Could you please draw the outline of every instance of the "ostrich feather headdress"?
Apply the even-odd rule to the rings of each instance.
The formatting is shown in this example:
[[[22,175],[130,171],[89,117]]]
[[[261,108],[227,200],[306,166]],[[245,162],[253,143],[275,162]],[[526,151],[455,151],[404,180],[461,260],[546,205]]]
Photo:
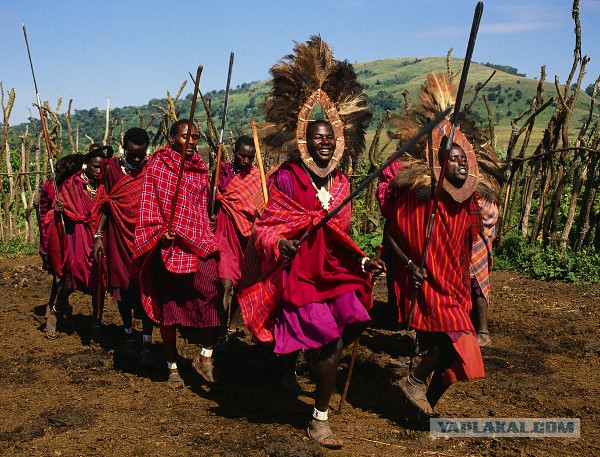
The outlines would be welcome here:
[[[465,201],[475,191],[486,199],[497,202],[500,189],[503,179],[503,167],[492,149],[475,126],[461,114],[458,125],[454,132],[453,143],[457,144],[466,152],[469,168],[469,175],[461,188],[457,188],[445,179],[443,187],[456,201]],[[450,77],[445,73],[433,74],[427,74],[426,80],[419,93],[420,103],[413,108],[407,110],[395,121],[396,127],[395,132],[389,135],[404,142],[417,132],[440,111],[455,103],[457,90]],[[438,154],[439,147],[443,147],[452,124],[446,119],[439,124],[429,136],[423,138],[412,151],[399,159],[403,163],[401,181],[403,187],[417,189],[419,194],[429,194],[431,189],[432,175],[437,181],[441,170]]]
[[[319,176],[324,177],[343,162],[348,161],[356,162],[365,145],[365,128],[371,117],[362,86],[357,80],[356,74],[350,62],[335,60],[330,46],[322,40],[320,36],[313,36],[305,43],[295,43],[294,53],[286,56],[269,70],[272,75],[272,87],[267,95],[264,107],[266,120],[275,124],[276,133],[268,136],[265,141],[271,148],[287,152],[289,157],[300,157],[308,168]],[[328,167],[322,169],[316,165],[308,153],[306,145],[306,131],[312,111],[319,104],[333,128],[337,146]]]

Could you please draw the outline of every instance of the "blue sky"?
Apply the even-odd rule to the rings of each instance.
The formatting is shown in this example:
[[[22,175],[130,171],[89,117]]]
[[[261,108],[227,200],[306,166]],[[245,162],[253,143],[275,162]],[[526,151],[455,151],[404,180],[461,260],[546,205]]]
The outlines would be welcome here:
[[[283,56],[291,52],[294,41],[305,41],[311,34],[319,34],[332,45],[337,58],[357,62],[396,57],[445,56],[449,48],[453,48],[453,56],[463,58],[476,2],[472,0],[276,0],[166,1],[142,0],[81,0],[63,1],[3,0],[0,4],[0,79],[5,90],[15,87],[16,101],[10,123],[15,124],[27,120],[35,95],[21,25],[26,25],[41,98],[55,106],[59,97],[63,98],[63,113],[70,98],[75,109],[103,108],[109,95],[112,107],[145,104],[149,99],[165,97],[167,89],[175,93],[184,79],[201,63],[204,67],[201,86],[203,91],[224,88],[230,50],[236,53],[232,83],[234,87],[239,84],[268,78],[268,69]],[[557,75],[564,82],[572,64],[574,37],[570,0],[487,0],[473,58],[477,62],[489,62],[516,67],[530,77],[538,77],[541,65],[545,64],[549,82]],[[584,84],[592,83],[600,73],[600,0],[580,0],[583,52],[590,57]]]

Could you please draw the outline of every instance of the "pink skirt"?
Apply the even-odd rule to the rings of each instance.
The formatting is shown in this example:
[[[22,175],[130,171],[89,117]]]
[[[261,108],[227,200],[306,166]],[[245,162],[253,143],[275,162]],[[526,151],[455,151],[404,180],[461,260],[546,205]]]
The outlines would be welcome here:
[[[274,320],[275,353],[285,354],[301,350],[317,349],[341,337],[347,325],[360,322],[370,322],[370,316],[354,292],[347,292],[323,303],[309,303],[303,306],[299,307],[283,302]]]

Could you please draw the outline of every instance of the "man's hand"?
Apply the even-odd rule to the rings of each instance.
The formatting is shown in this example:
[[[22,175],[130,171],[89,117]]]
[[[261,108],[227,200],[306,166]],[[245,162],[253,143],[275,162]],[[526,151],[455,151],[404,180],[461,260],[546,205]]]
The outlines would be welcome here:
[[[290,260],[294,258],[297,253],[298,246],[300,241],[294,240],[289,240],[282,238],[276,243],[280,251],[281,256],[285,258]]]
[[[413,284],[415,288],[419,289],[427,278],[427,272],[424,267],[421,275],[419,266],[412,262],[411,262],[408,267],[411,271]]]
[[[94,259],[100,259],[99,255],[100,256],[104,257],[105,255],[105,248],[103,242],[102,237],[96,237],[94,241],[93,248],[93,255]]]
[[[170,247],[173,243],[175,239],[175,234],[170,234],[167,232],[163,234],[161,238],[160,243],[161,248],[166,249]]]
[[[214,215],[210,215],[209,218],[209,225],[212,231],[215,232],[216,230],[216,216]]]
[[[365,271],[377,276],[379,275],[386,270],[386,267],[384,263],[380,261],[376,260],[369,259],[365,262],[364,267]]]
[[[59,214],[63,212],[64,210],[64,206],[63,202],[59,199],[57,199],[54,206],[54,211]]]
[[[221,281],[224,287],[223,306],[224,310],[227,311],[227,310],[231,305],[231,303],[233,295],[233,284],[231,279],[223,278],[221,278]]]

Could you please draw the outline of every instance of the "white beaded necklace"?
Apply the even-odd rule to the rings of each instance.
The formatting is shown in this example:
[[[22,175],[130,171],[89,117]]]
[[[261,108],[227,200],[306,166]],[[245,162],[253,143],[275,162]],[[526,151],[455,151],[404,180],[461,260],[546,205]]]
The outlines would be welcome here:
[[[328,176],[327,184],[320,188],[317,187],[309,171],[304,164],[302,164],[303,168],[309,177],[312,185],[316,192],[316,195],[322,206],[325,211],[329,211],[330,207],[330,203],[332,196],[329,190],[331,187],[332,180],[331,173]]]

